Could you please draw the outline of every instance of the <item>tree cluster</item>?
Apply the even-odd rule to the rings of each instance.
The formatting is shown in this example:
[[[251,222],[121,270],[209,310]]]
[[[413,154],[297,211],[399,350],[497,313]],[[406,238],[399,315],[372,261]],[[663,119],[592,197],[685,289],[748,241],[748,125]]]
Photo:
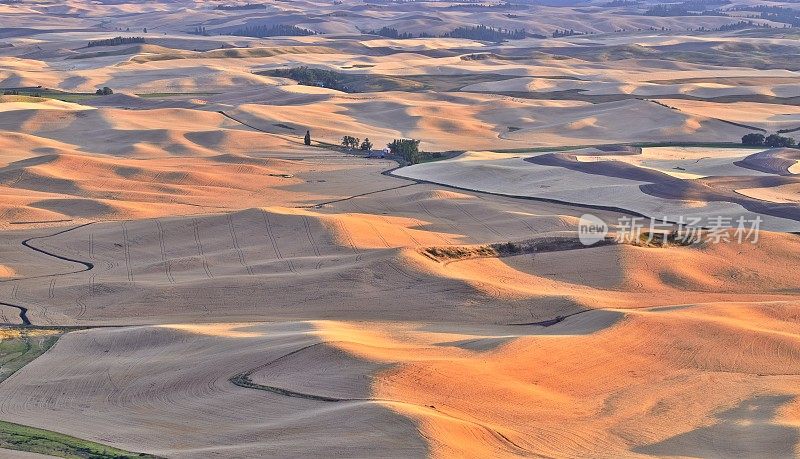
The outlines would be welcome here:
[[[672,17],[681,16],[724,16],[725,14],[718,10],[714,9],[709,9],[709,7],[719,6],[729,4],[731,0],[690,0],[682,3],[664,4],[656,4],[643,13],[647,16]]]
[[[385,26],[378,30],[372,30],[366,33],[373,35],[376,35],[394,39],[409,39],[414,37],[412,33],[406,32],[401,33],[397,29]]]
[[[751,20],[745,21],[743,20],[738,22],[729,24],[723,25],[714,30],[719,31],[729,31],[745,29],[756,28],[771,28],[770,24],[761,24],[755,23]]]
[[[231,35],[252,37],[257,38],[261,38],[277,36],[305,36],[316,35],[315,31],[302,28],[293,25],[279,24],[275,24],[273,25],[264,25],[246,26],[230,33]]]
[[[465,26],[459,27],[451,31],[438,35],[441,38],[462,38],[483,41],[500,42],[511,39],[523,39],[527,37],[544,38],[544,36],[527,33],[525,29],[516,29],[512,30],[492,27],[484,25],[479,25],[475,26]],[[394,39],[428,38],[433,38],[437,36],[426,32],[415,35],[409,32],[401,32],[394,28],[388,27],[382,27],[381,29],[368,31],[366,33]]]
[[[467,3],[459,2],[459,3],[442,8],[444,10],[473,10],[477,9],[484,10],[494,10],[494,11],[514,9],[521,9],[525,8],[525,5],[506,2],[497,4],[475,3]]]
[[[578,35],[584,35],[584,33],[582,32],[577,32],[572,29],[566,30],[568,29],[561,30],[557,29],[553,32],[552,36],[553,38],[557,38]]]
[[[341,145],[345,148],[352,150],[359,149],[363,151],[372,151],[373,145],[369,138],[365,138],[362,142],[359,138],[347,135],[342,138]]]
[[[509,39],[522,39],[527,37],[526,29],[517,29],[511,30],[491,27],[483,25],[473,26],[474,27],[465,26],[459,27],[449,32],[444,33],[440,36],[447,38],[463,38],[483,41],[500,42]]]
[[[100,89],[97,89],[95,93],[97,95],[109,95],[113,94],[113,91],[107,86]]]
[[[218,5],[215,9],[219,10],[230,11],[243,10],[266,9],[266,4],[250,3],[240,5]]]
[[[756,18],[788,24],[794,27],[800,27],[800,10],[778,6],[764,5],[757,5],[755,6],[742,6],[731,8],[727,11],[748,11],[758,13],[760,14],[754,18]]]
[[[388,146],[393,155],[399,156],[409,163],[412,164],[417,164],[422,160],[423,154],[419,150],[420,140],[410,139],[394,139]]]
[[[126,44],[145,43],[145,39],[142,37],[123,37],[119,36],[113,38],[89,41],[87,47],[108,46],[114,46]]]
[[[794,147],[796,143],[795,139],[777,134],[772,134],[765,137],[764,134],[754,133],[743,135],[742,140],[742,145],[755,146],[780,147]]]
[[[282,78],[288,78],[297,81],[298,84],[308,86],[315,86],[328,88],[346,92],[351,92],[351,88],[346,83],[347,77],[340,73],[334,71],[323,69],[312,68],[305,66],[292,68],[271,70],[263,73],[272,76]]]
[[[361,139],[348,135],[344,136],[343,137],[341,143],[342,146],[350,150],[355,149],[358,147],[360,140]]]
[[[642,3],[640,0],[613,0],[603,4],[600,6],[609,7],[623,7],[636,6]]]

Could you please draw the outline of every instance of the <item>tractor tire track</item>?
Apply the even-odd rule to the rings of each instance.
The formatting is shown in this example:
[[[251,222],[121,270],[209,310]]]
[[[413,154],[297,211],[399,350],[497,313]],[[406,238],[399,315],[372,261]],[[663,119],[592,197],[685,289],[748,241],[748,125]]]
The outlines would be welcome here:
[[[231,214],[228,214],[227,217],[229,229],[230,234],[234,250],[236,251],[240,264],[245,268],[248,274],[252,276],[254,274],[252,269],[246,262],[245,258],[244,253],[239,244],[235,233],[235,229],[232,218]]]
[[[419,200],[417,203],[419,207],[423,210],[423,212],[429,216],[431,220],[431,224],[438,220],[428,208]],[[448,225],[452,228],[453,232],[452,234],[456,234],[456,235],[460,234],[461,230],[456,227],[450,220],[446,220]],[[440,239],[445,240],[446,244],[450,244],[451,242],[446,240],[442,235],[437,232],[435,233],[439,234]]]
[[[456,208],[476,222],[484,227],[491,232],[498,236],[502,236],[502,234],[492,227],[488,225],[485,221],[479,219],[471,213],[464,207],[453,200],[453,203]]]
[[[213,279],[213,274],[211,273],[207,258],[204,254],[201,241],[199,234],[199,224],[196,218],[192,218],[193,225],[193,229],[197,252],[199,257],[200,257],[203,268],[208,279]]]
[[[314,347],[322,345],[329,345],[331,342],[320,342],[304,346],[279,357],[265,364],[244,372],[236,374],[228,380],[235,385],[245,388],[265,391],[284,396],[330,403],[380,403],[412,407],[434,412],[439,416],[443,416],[457,422],[473,426],[487,433],[494,438],[506,449],[518,455],[533,455],[530,451],[516,443],[507,436],[494,428],[480,422],[455,416],[438,410],[434,407],[399,400],[376,398],[346,397],[334,397],[297,391],[280,387],[254,383],[249,377],[254,373],[264,369],[277,362]]]
[[[281,253],[275,237],[272,231],[268,212],[262,210],[262,214],[264,221],[267,234],[277,258],[286,262],[290,271],[296,274],[300,274],[296,270],[291,260],[284,258]]]
[[[318,260],[315,269],[318,270],[321,268],[322,263],[320,251],[313,237],[309,221],[309,217],[304,215],[302,218],[306,232],[308,240],[313,251]]]
[[[174,284],[175,280],[171,272],[171,269],[169,261],[167,258],[166,253],[165,240],[163,227],[160,221],[157,218],[155,221],[157,226],[159,239],[160,249],[161,255],[161,259],[164,266],[165,274],[169,282]]]
[[[75,318],[77,320],[82,320],[82,319],[86,313],[87,309],[85,302],[83,301],[79,298],[78,299],[77,297],[76,302],[77,307],[78,305],[79,311]]]
[[[127,227],[124,221],[121,224],[123,236],[123,249],[128,281],[133,284],[134,280],[133,273],[131,265],[131,258]]]
[[[388,188],[363,193],[329,201],[324,202],[312,205],[302,206],[304,208],[319,208],[327,205],[349,201],[353,199],[389,191],[400,189],[416,185],[416,183],[411,183]]]

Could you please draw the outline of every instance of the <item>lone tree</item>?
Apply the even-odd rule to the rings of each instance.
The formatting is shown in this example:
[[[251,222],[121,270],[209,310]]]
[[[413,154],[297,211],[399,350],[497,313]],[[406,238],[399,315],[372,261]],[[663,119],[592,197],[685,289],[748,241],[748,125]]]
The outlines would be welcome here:
[[[304,143],[306,146],[310,146],[311,144],[311,139],[310,130],[307,130],[307,131],[304,138]]]
[[[363,151],[371,151],[373,147],[373,145],[368,138],[365,138],[363,142],[361,144],[360,149]]]
[[[98,95],[109,95],[113,94],[113,92],[110,88],[106,86],[101,89],[97,89],[95,94]]]
[[[341,143],[343,147],[350,149],[350,150],[358,148],[360,140],[357,138],[347,135],[349,136],[344,136]]]
[[[419,149],[420,140],[410,139],[394,139],[388,146],[393,154],[401,157],[410,164],[416,164],[420,162],[422,158],[422,154]]]
[[[766,137],[762,134],[756,133],[751,133],[743,136],[742,139],[742,145],[752,145],[756,146],[763,145]]]

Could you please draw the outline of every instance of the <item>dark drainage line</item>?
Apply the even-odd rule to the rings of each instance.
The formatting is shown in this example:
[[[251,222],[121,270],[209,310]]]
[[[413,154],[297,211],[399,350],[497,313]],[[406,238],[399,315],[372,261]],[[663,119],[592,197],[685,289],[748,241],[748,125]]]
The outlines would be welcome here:
[[[0,302],[0,305],[12,307],[20,310],[19,316],[22,320],[23,324],[27,326],[32,325],[30,321],[27,316],[27,313],[28,309],[22,306],[12,304],[3,302]]]
[[[30,244],[31,241],[39,239],[43,239],[52,237],[84,227],[92,224],[93,222],[73,227],[50,235],[44,236],[33,237],[22,241],[22,245],[32,250],[58,259],[83,265],[86,269],[69,273],[71,274],[88,271],[94,268],[94,264],[90,262],[75,259],[49,252],[43,249],[41,249]]]

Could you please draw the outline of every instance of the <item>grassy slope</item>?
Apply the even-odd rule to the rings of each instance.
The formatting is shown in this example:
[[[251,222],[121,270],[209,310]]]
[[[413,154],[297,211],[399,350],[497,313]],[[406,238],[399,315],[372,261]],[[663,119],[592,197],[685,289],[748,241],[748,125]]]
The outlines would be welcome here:
[[[53,345],[64,332],[60,329],[27,329],[16,327],[0,328],[0,383],[4,380],[45,352]]]
[[[156,456],[130,452],[74,437],[50,431],[4,421],[0,421],[0,448],[45,454],[58,457],[103,459],[108,458],[155,458]],[[51,348],[68,329],[57,328],[1,327],[0,332],[0,383]]]
[[[80,459],[85,458],[98,459],[151,458],[156,458],[157,456],[140,453],[134,453],[51,431],[8,422],[0,421],[0,448],[32,452],[73,459]]]

